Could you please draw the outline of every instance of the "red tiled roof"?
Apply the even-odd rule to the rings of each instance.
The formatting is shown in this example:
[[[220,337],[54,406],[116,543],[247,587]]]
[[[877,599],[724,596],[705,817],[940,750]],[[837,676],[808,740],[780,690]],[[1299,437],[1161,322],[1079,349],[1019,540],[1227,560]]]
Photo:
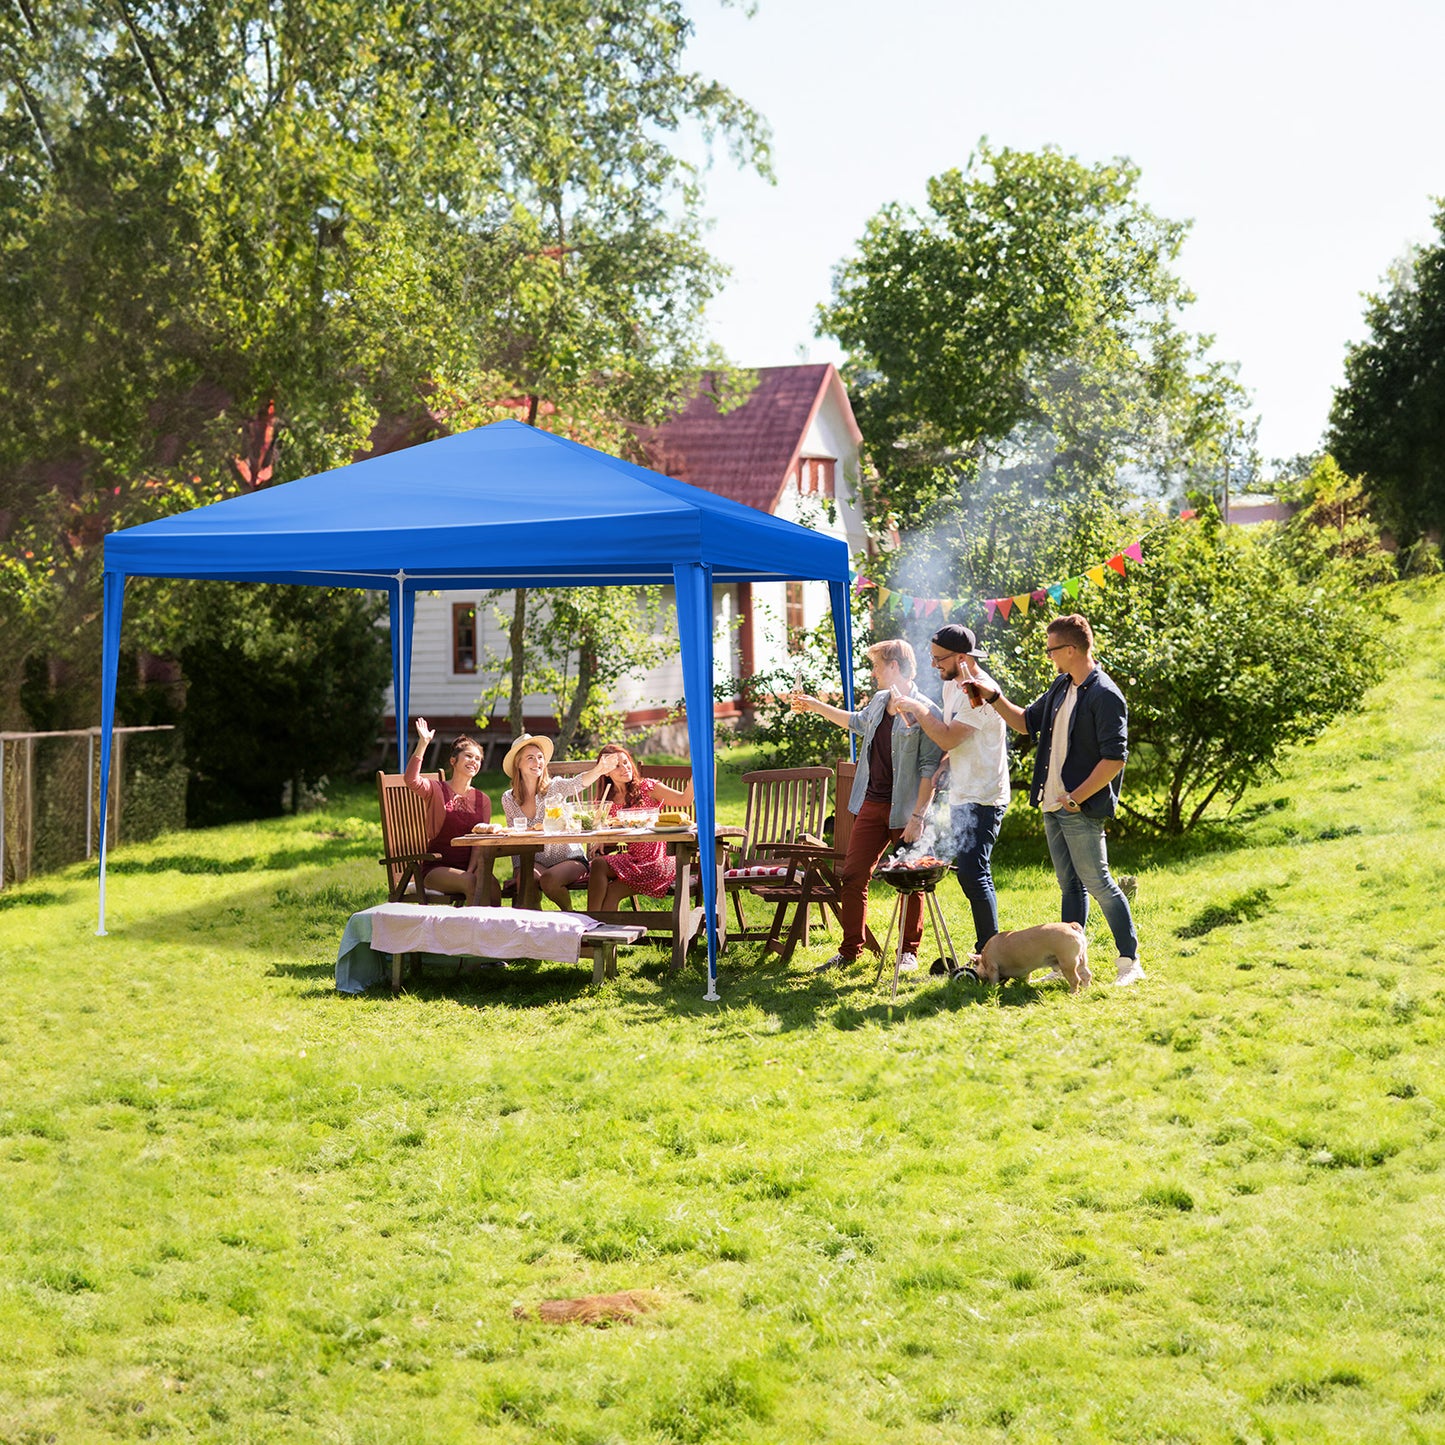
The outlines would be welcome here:
[[[698,393],[675,417],[655,427],[639,428],[637,434],[648,465],[675,478],[772,513],[818,405],[830,384],[843,388],[831,363],[756,369],[757,384],[743,404],[719,416],[713,397],[716,373],[705,373]],[[848,426],[857,433],[845,392],[841,395]]]

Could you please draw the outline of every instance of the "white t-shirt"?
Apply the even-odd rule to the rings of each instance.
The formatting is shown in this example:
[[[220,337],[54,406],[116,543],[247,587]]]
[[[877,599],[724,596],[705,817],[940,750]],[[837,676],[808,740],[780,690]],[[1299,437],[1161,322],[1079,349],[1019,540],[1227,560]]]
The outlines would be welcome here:
[[[1006,723],[990,704],[973,707],[963,686],[958,681],[946,681],[943,688],[942,713],[945,724],[961,721],[969,730],[959,744],[950,751],[949,803],[953,806],[969,803],[1006,808],[1010,797]]]
[[[1070,725],[1078,694],[1078,686],[1071,681],[1056,714],[1051,735],[1050,759],[1040,806],[1043,813],[1063,810],[1063,801],[1067,791],[1062,782],[1062,767],[1068,751]]]

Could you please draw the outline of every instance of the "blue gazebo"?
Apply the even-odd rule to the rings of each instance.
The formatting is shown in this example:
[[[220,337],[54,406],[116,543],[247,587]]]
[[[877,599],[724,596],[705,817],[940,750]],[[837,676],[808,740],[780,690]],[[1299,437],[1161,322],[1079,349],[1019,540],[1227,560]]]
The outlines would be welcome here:
[[[105,934],[106,812],[124,588],[129,576],[154,576],[355,587],[389,592],[398,755],[405,757],[412,628],[417,590],[657,584],[675,585],[699,836],[711,837],[715,825],[712,584],[780,580],[822,580],[828,582],[846,706],[852,705],[849,557],[843,542],[518,422],[504,421],[117,532],[105,538],[101,776],[99,929]],[[708,1000],[716,999],[716,878],[711,867],[701,870],[708,930]]]

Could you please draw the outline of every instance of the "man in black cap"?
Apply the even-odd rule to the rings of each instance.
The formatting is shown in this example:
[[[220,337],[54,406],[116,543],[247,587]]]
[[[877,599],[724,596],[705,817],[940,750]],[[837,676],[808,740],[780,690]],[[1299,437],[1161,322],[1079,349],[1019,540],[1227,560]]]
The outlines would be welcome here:
[[[917,719],[926,735],[949,754],[950,839],[956,875],[971,908],[976,936],[975,952],[999,931],[996,894],[991,872],[991,855],[1010,796],[1006,723],[968,682],[980,674],[975,659],[987,657],[971,628],[951,622],[935,632],[930,643],[932,665],[943,681],[943,708],[912,697],[898,701],[898,709]]]

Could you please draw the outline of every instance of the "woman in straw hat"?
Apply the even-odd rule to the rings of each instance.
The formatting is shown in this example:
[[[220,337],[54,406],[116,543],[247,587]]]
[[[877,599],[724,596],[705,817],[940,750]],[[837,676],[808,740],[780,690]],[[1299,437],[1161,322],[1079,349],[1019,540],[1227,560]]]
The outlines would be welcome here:
[[[606,756],[590,769],[573,777],[552,779],[547,767],[554,750],[550,736],[523,733],[513,742],[501,765],[513,784],[503,795],[502,804],[509,825],[522,821],[530,825],[541,825],[547,803],[576,797],[616,765],[611,756]],[[585,851],[574,842],[545,845],[532,861],[541,891],[564,911],[572,908],[568,889],[588,879],[588,867]]]
[[[478,863],[475,851],[454,846],[452,839],[472,831],[474,824],[491,821],[491,802],[488,794],[472,785],[483,763],[480,745],[468,735],[459,735],[452,744],[449,761],[450,780],[444,781],[421,776],[421,762],[436,732],[420,716],[415,721],[419,742],[404,772],[405,785],[427,798],[429,840],[425,851],[440,855],[440,862],[425,873],[424,887],[435,891],[468,896],[470,889],[470,871]],[[488,902],[500,903],[499,890]]]

